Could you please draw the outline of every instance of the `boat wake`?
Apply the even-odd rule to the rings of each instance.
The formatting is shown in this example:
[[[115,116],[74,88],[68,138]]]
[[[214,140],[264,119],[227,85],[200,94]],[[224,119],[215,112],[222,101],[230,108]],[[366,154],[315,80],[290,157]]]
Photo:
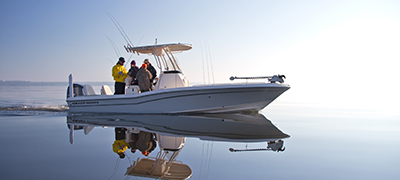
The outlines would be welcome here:
[[[43,107],[37,106],[28,106],[25,105],[21,106],[14,106],[4,107],[0,107],[0,116],[25,116],[44,115],[66,115],[68,112],[69,107],[64,105],[54,106],[41,106]]]

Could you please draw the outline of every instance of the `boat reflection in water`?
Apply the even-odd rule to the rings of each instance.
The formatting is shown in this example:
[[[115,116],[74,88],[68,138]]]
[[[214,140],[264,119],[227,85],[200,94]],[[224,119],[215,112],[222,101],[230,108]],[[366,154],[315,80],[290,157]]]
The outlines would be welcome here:
[[[212,114],[190,115],[143,115],[121,114],[69,114],[67,118],[67,123],[70,128],[70,141],[72,145],[74,141],[74,129],[83,129],[86,135],[96,126],[102,127],[107,126],[116,128],[116,142],[118,134],[117,131],[123,133],[124,141],[134,152],[138,148],[146,158],[138,158],[131,166],[127,168],[125,175],[147,177],[159,179],[187,179],[191,177],[192,171],[189,166],[177,160],[177,156],[181,151],[185,143],[186,137],[195,137],[203,140],[233,142],[267,142],[267,148],[255,149],[236,149],[230,148],[230,152],[252,151],[267,150],[279,152],[284,150],[282,139],[290,137],[281,131],[261,114],[236,114]],[[148,157],[148,155],[156,146],[156,141],[160,150],[155,157]],[[145,148],[139,147],[140,141],[145,139]]]

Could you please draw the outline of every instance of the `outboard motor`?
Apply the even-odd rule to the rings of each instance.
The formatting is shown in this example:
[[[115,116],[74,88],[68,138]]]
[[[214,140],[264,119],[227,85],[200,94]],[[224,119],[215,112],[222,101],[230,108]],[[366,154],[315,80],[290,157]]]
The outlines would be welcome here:
[[[73,92],[74,96],[73,97],[79,96],[83,96],[83,87],[85,86],[78,84],[74,83],[73,86]],[[70,88],[68,85],[67,92],[67,96],[66,96],[68,99],[69,95],[69,91],[70,93],[69,88]]]

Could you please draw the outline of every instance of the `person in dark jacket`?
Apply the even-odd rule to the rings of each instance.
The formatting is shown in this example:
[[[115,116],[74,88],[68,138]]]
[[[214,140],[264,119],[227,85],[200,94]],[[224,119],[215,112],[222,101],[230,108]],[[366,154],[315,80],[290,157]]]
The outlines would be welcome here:
[[[131,86],[132,85],[138,85],[138,83],[136,79],[136,76],[139,69],[136,65],[136,64],[135,60],[132,60],[131,63],[131,67],[128,72],[128,76],[132,78]]]
[[[150,78],[150,82],[152,85],[154,80],[157,76],[157,72],[155,68],[153,67],[149,61],[149,59],[145,59],[144,62],[147,66],[147,68],[150,72],[152,76],[151,80]]]

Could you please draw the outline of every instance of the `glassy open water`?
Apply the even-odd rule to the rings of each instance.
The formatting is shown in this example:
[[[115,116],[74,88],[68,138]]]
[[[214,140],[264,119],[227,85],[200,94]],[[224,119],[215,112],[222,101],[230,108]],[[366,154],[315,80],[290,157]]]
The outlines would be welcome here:
[[[305,102],[294,102],[290,97],[290,90],[284,94],[262,111],[260,115],[234,115],[215,117],[146,116],[124,116],[114,115],[98,116],[94,115],[82,116],[68,116],[67,112],[61,111],[65,104],[65,86],[0,86],[0,126],[1,159],[0,170],[0,179],[149,179],[141,176],[125,175],[127,168],[139,159],[151,158],[155,159],[160,151],[160,137],[172,137],[185,142],[175,159],[190,169],[192,173],[189,179],[340,179],[400,179],[400,113],[395,110],[386,111],[366,109],[333,107],[329,108]],[[132,154],[129,149],[125,151],[126,157],[121,160],[113,150],[112,146],[115,140],[115,127],[139,128],[143,132],[150,131],[157,142],[157,146],[147,157],[138,150]],[[280,151],[267,150],[267,143],[280,139],[284,142]],[[76,130],[72,131],[68,127],[67,121],[74,126]],[[285,139],[279,131],[290,136]],[[27,111],[23,107],[36,107]],[[231,152],[230,148],[243,151]],[[3,107],[17,107],[11,110]],[[52,111],[48,108],[54,108],[60,111]],[[254,149],[262,149],[258,151],[248,151]],[[93,87],[97,90],[101,87]]]

